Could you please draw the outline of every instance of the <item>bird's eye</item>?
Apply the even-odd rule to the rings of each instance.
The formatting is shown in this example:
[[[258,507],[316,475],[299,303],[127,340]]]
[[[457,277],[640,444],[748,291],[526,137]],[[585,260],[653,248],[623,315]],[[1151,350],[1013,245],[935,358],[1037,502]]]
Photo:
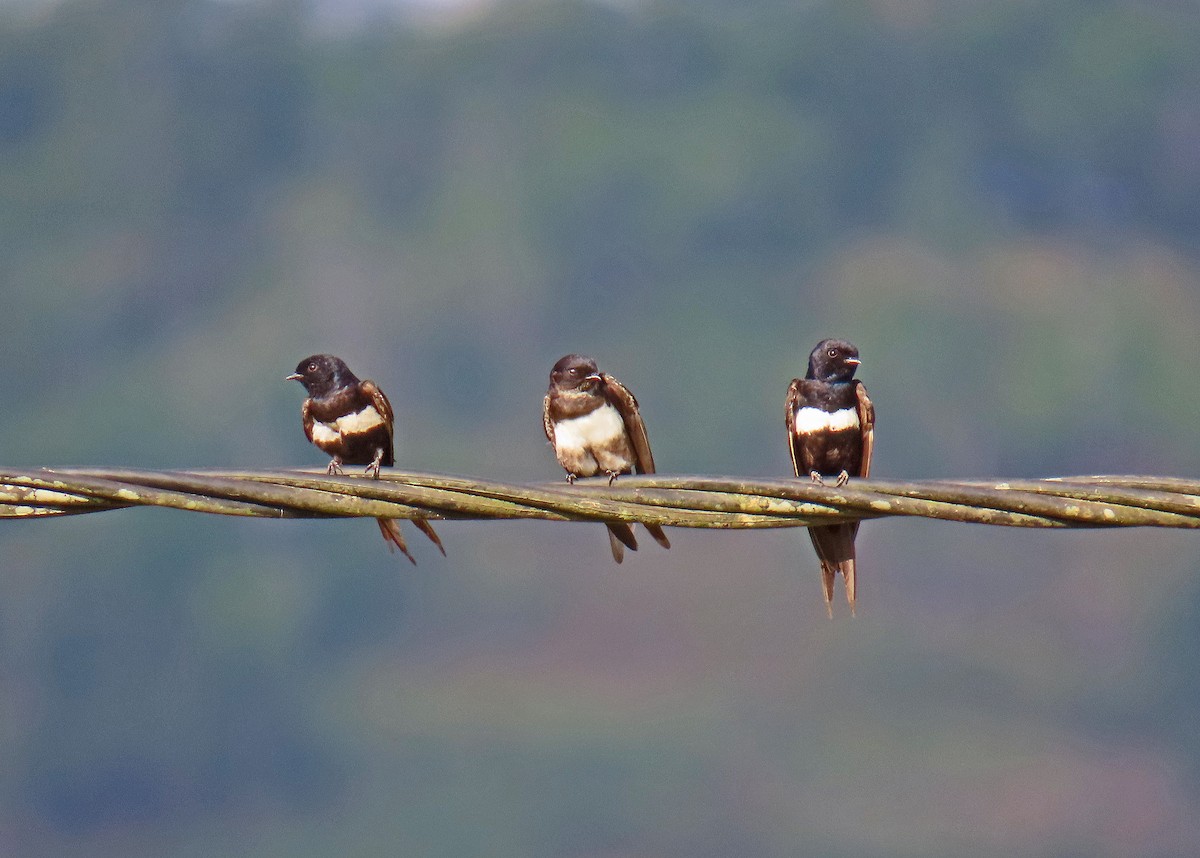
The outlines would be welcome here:
[[[572,367],[569,371],[570,375],[576,376],[579,374],[580,370],[576,367]]]
[[[838,353],[838,349],[832,348],[827,351],[828,356],[831,358],[837,357]]]
[[[307,367],[308,371],[316,371],[317,369],[317,365],[314,361],[314,363],[310,363]]]

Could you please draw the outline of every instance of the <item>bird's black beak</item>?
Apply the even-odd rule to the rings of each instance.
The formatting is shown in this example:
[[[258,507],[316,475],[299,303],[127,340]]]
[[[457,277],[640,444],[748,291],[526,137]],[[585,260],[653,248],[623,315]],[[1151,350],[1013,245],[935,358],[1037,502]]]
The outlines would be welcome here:
[[[299,381],[303,380],[303,376],[298,373],[294,373],[285,377],[285,381],[290,380],[295,380]]]
[[[595,374],[584,377],[584,381],[598,383],[603,382],[603,377],[598,374]]]

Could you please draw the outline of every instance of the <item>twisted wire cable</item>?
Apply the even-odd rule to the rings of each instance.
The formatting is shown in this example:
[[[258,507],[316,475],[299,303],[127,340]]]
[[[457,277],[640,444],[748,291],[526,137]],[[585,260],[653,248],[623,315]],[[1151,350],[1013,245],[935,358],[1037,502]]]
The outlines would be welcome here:
[[[34,470],[0,469],[0,518],[36,518],[151,505],[214,514],[281,518],[373,517],[442,520],[536,519],[558,521],[625,521],[694,528],[773,528],[900,516],[1018,527],[1200,527],[1200,481],[1172,477],[1103,475],[998,481],[974,480],[852,480],[842,487],[816,485],[807,480],[675,475],[625,476],[610,487],[606,481],[507,483],[448,475],[386,470],[379,480],[304,470],[149,470],[102,468],[58,468]]]

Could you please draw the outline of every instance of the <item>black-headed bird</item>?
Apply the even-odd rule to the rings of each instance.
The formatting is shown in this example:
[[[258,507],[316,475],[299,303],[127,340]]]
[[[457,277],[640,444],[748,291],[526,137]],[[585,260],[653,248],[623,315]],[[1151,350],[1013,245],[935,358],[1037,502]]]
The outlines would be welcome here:
[[[394,418],[392,407],[382,390],[370,380],[360,380],[339,357],[327,354],[319,354],[303,359],[286,379],[299,381],[308,393],[302,407],[302,422],[307,439],[332,458],[327,469],[328,474],[342,474],[342,465],[366,465],[366,472],[377,479],[382,466],[392,466],[394,462],[393,430]],[[389,547],[396,546],[414,565],[396,519],[377,518],[378,527]],[[434,542],[444,555],[444,547],[430,524],[424,518],[413,518],[413,523]]]
[[[809,477],[813,482],[823,485],[826,478],[833,478],[837,486],[843,486],[851,476],[866,478],[869,474],[873,448],[874,408],[861,382],[853,378],[860,362],[858,348],[845,341],[826,338],[811,351],[806,378],[793,380],[789,386],[786,403],[786,421],[789,444],[795,475]],[[853,614],[856,600],[856,566],[855,543],[859,522],[809,526],[808,530],[821,565],[823,590],[828,612],[832,617],[832,593],[836,574],[841,573],[845,580],[846,596]]]

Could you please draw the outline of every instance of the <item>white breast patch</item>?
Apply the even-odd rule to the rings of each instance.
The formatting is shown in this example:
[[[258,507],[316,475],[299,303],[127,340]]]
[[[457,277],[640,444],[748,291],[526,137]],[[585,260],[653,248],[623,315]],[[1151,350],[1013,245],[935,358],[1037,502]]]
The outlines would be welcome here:
[[[857,408],[845,408],[831,413],[809,406],[797,408],[795,415],[795,432],[799,435],[809,434],[826,431],[838,431],[858,428],[860,424]]]
[[[577,449],[606,445],[610,440],[623,434],[625,430],[624,424],[620,414],[614,406],[606,404],[585,415],[556,422],[554,430],[556,448]]]
[[[343,434],[351,435],[364,433],[383,425],[384,421],[379,413],[374,407],[370,405],[361,410],[339,418],[332,423],[317,421],[313,422],[312,433],[314,443],[331,443],[339,441]]]
[[[340,441],[340,436],[332,425],[318,421],[315,421],[312,426],[312,439],[314,443],[334,443]]]
[[[377,410],[371,404],[359,411],[338,418],[335,425],[343,434],[358,434],[367,432],[383,424],[384,420]]]

